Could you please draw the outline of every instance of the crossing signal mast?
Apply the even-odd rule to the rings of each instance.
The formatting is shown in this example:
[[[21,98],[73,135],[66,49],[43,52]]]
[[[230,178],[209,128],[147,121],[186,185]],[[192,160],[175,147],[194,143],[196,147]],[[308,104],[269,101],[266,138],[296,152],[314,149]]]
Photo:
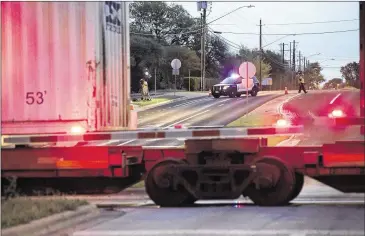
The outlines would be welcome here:
[[[200,199],[236,199],[242,195],[247,196],[257,205],[268,206],[279,206],[287,204],[298,196],[304,186],[304,176],[306,175],[345,193],[365,193],[365,183],[364,141],[343,141],[315,146],[286,147],[268,146],[268,136],[298,134],[303,132],[304,126],[293,127],[285,122],[277,122],[276,126],[271,127],[202,129],[188,129],[178,126],[171,130],[150,130],[90,132],[83,134],[63,134],[55,133],[47,135],[32,134],[28,135],[12,135],[2,136],[1,164],[2,190],[6,190],[6,183],[12,178],[17,180],[18,187],[22,188],[22,184],[29,189],[34,186],[60,187],[67,191],[88,192],[107,193],[118,192],[124,188],[140,181],[143,175],[148,196],[159,206],[179,206],[193,203]],[[333,118],[338,125],[360,125],[363,132],[364,108],[364,38],[365,32],[364,3],[360,1],[360,41],[361,117]],[[182,138],[186,139],[184,147],[156,147],[100,145],[100,141],[135,139],[171,139]],[[17,34],[1,36],[10,39]],[[334,112],[334,117],[342,114],[339,112]],[[83,4],[96,4],[91,1]],[[12,20],[8,11],[9,22]]]

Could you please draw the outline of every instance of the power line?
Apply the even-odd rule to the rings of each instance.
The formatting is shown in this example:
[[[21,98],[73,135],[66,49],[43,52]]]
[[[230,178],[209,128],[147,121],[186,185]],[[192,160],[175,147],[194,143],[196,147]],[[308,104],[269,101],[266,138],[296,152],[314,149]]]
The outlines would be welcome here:
[[[195,30],[186,32],[176,33],[171,33],[163,34],[163,36],[166,36],[181,35],[195,33],[201,34],[200,33],[201,29],[197,29]],[[155,34],[147,33],[146,33],[130,32],[130,34],[146,36],[155,36]]]
[[[216,36],[222,39],[230,46],[234,48],[239,50],[241,49],[240,45],[235,43],[231,41],[216,33],[209,27],[209,31],[215,35]]]
[[[242,6],[235,9],[217,18],[213,20],[206,24],[208,24],[208,25],[228,15],[234,12],[246,7],[246,8],[250,8],[255,6],[250,5],[248,6]]]
[[[280,33],[272,34],[261,34],[264,35],[281,36],[290,36],[307,35],[324,34],[340,33],[356,31],[359,31],[359,29],[352,29],[350,30],[335,31],[319,32],[315,32],[297,33],[286,33],[278,34]],[[258,35],[259,35],[258,33],[254,33],[238,32],[222,32],[220,33],[235,34]]]
[[[285,38],[291,35],[287,35],[285,36],[284,36],[278,39],[267,44],[262,47],[263,48],[268,46],[272,44]]]
[[[308,22],[288,23],[281,23],[265,24],[266,25],[300,25],[317,24],[333,23],[340,22],[344,22],[357,21],[360,19],[348,19],[346,20],[341,20],[325,21]]]

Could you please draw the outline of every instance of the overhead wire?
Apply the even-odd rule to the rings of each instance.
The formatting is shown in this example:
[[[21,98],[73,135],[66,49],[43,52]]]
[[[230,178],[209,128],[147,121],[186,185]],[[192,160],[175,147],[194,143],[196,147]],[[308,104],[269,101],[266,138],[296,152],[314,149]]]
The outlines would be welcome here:
[[[201,29],[197,29],[195,30],[186,32],[176,33],[169,33],[163,35],[165,36],[181,35],[195,33],[201,31]],[[130,34],[140,35],[151,36],[155,36],[155,34],[143,33],[134,32],[130,32]]]
[[[242,6],[231,11],[213,20],[206,24],[208,25],[222,18],[223,18],[228,15],[241,9],[247,7],[255,7],[251,5],[247,6]]]
[[[236,49],[240,50],[241,48],[241,46],[240,45],[233,42],[220,35],[216,33],[215,33],[209,26],[208,31],[212,33],[217,37],[221,38],[222,39],[229,45]]]
[[[286,35],[282,37],[267,44],[261,47],[264,48],[270,45],[283,39],[290,36],[291,35]]]
[[[331,31],[321,32],[314,32],[296,33],[275,33],[261,34],[263,35],[267,35],[267,36],[271,35],[276,36],[291,36],[306,35],[327,34],[338,33],[351,32],[355,31],[359,31],[359,29],[352,29],[348,30]],[[223,33],[231,34],[254,35],[261,35],[258,33],[240,32],[220,32]]]
[[[306,22],[301,22],[285,23],[278,23],[264,24],[267,25],[277,25],[275,26],[283,25],[301,25],[316,24],[320,24],[331,23],[344,22],[357,21],[360,19],[348,19],[344,20],[338,20],[326,21],[322,21]]]

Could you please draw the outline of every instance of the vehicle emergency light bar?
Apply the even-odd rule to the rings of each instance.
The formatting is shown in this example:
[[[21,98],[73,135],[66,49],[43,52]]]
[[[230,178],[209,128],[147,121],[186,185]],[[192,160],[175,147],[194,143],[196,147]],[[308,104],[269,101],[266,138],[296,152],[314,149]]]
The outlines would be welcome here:
[[[150,130],[110,132],[90,133],[79,135],[74,135],[70,134],[66,135],[45,135],[23,136],[12,136],[4,137],[4,143],[9,144],[14,144],[23,145],[31,143],[47,143],[70,142],[106,141],[113,140],[151,139],[164,139],[187,138],[204,138],[209,137],[214,138],[255,136],[278,135],[288,135],[301,133],[303,130],[303,126],[290,126],[286,127],[268,127],[246,128],[231,128],[209,129],[177,129],[160,131],[162,130]]]

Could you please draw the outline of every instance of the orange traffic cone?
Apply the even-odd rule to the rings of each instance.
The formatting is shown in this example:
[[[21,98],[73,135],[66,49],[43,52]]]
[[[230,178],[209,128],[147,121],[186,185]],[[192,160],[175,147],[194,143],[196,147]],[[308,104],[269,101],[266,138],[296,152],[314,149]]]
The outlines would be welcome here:
[[[286,86],[285,89],[285,94],[288,94],[288,91]]]

